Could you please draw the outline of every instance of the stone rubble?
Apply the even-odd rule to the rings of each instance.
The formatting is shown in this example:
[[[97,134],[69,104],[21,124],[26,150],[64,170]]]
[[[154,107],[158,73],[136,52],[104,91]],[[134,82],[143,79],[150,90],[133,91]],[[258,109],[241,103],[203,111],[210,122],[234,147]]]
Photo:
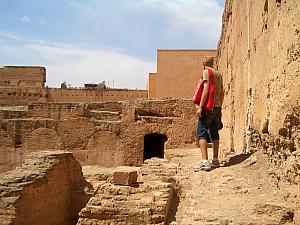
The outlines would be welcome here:
[[[165,224],[168,218],[167,215],[172,214],[171,210],[172,210],[171,204],[175,193],[171,175],[176,175],[178,166],[178,164],[169,164],[166,160],[155,158],[146,161],[138,171],[139,175],[137,183],[133,183],[132,185],[115,185],[111,182],[114,180],[113,175],[107,175],[100,183],[98,178],[92,178],[94,175],[88,175],[91,182],[95,188],[95,194],[89,201],[85,208],[81,210],[79,220],[77,225],[90,225],[94,224],[105,225],[123,225],[127,224],[136,225],[142,224],[149,225]],[[89,171],[93,170],[89,167]]]

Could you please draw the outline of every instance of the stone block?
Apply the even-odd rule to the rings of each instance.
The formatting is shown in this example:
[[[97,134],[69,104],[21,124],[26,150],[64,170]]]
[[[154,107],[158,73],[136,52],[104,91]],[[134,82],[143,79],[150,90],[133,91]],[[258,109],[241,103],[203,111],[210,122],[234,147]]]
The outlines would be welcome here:
[[[114,171],[113,176],[113,183],[119,185],[130,185],[137,182],[137,169],[129,167],[119,167]]]

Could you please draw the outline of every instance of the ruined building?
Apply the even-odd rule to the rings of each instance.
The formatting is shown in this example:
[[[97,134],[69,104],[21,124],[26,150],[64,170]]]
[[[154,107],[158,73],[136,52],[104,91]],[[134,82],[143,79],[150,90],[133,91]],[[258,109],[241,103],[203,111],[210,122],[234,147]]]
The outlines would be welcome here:
[[[111,166],[132,165],[137,166],[142,164],[144,160],[155,156],[164,157],[164,148],[172,148],[193,143],[195,138],[195,110],[191,101],[185,100],[139,100],[141,101],[123,102],[91,103],[33,103],[25,107],[14,108],[10,110],[6,108],[0,110],[1,125],[0,132],[1,136],[0,143],[1,150],[0,155],[0,171],[10,170],[21,164],[28,153],[48,149],[56,149],[72,151],[82,165],[94,165]]]
[[[190,166],[198,160],[197,151],[186,147],[193,147],[196,122],[195,109],[189,97],[193,91],[175,92],[181,99],[148,99],[113,102],[111,98],[98,101],[94,94],[87,102],[87,96],[75,99],[76,93],[86,95],[91,89],[71,92],[57,89],[57,97],[44,87],[44,68],[36,68],[37,78],[1,80],[1,92],[13,97],[16,107],[2,107],[0,111],[0,168],[2,172],[0,176],[0,225],[25,224],[40,225],[68,224],[88,225],[97,224],[123,225],[128,224],[170,224],[174,225],[199,224],[294,224],[300,224],[299,189],[300,175],[300,4],[298,0],[283,1],[279,0],[226,0],[223,16],[222,33],[218,44],[216,65],[223,76],[225,91],[222,120],[224,124],[221,134],[221,157],[224,161],[224,166],[208,173],[193,173]],[[149,98],[171,98],[170,91],[179,87],[169,81],[178,78],[182,84],[180,75],[190,68],[192,76],[184,79],[197,83],[199,59],[207,54],[200,51],[160,50],[158,54],[158,72],[149,76],[148,88]],[[122,185],[116,185],[114,169],[119,173],[117,179],[125,181]],[[63,96],[67,101],[79,100],[74,103],[58,101]],[[28,105],[28,97],[37,99]],[[214,56],[215,51],[208,51],[207,55]],[[173,67],[182,63],[186,67]],[[2,98],[5,106],[10,102]],[[121,169],[116,166],[129,166]],[[189,59],[193,66],[188,66]]]

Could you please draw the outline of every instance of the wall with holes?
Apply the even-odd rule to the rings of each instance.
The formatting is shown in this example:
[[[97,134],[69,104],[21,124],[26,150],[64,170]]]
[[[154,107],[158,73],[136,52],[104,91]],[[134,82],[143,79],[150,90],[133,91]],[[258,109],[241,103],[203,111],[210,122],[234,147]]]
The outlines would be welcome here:
[[[0,87],[29,87],[40,88],[44,87],[44,85],[46,81],[46,70],[44,67],[34,66],[3,66],[5,67],[0,67]]]
[[[48,88],[47,90],[48,96],[47,100],[50,102],[96,102],[117,101],[128,100],[143,99],[147,98],[148,94],[148,90],[138,90],[116,89],[98,89],[70,88],[66,89],[56,88]]]

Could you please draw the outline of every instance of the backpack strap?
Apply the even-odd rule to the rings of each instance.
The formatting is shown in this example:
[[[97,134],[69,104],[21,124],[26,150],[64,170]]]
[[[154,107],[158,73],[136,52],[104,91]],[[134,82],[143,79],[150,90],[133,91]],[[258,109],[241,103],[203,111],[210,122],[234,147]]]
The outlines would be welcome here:
[[[208,72],[208,74],[210,82],[212,82],[212,85],[214,85],[214,76],[211,68],[207,68]]]

